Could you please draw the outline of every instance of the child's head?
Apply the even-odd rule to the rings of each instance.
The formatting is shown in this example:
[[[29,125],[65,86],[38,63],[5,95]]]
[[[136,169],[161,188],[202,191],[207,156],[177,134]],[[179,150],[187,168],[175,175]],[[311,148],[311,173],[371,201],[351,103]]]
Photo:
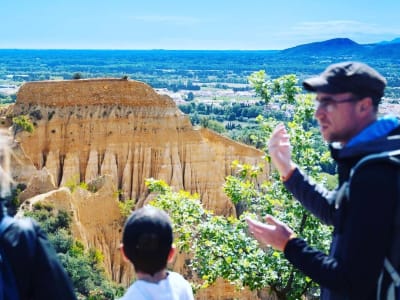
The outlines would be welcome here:
[[[146,206],[134,211],[125,223],[123,235],[123,250],[126,257],[133,263],[135,270],[152,275],[161,270],[166,268],[169,256],[172,248],[173,238],[172,224],[168,214],[161,210],[151,206]]]

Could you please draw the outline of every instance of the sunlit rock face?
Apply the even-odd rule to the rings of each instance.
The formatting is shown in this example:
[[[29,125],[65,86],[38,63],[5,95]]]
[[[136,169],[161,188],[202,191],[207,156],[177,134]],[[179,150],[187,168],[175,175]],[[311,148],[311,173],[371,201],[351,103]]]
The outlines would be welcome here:
[[[92,80],[48,81],[26,83],[19,89],[13,115],[28,114],[35,123],[35,130],[31,134],[24,132],[18,135],[22,149],[38,170],[45,167],[52,176],[57,186],[62,186],[72,181],[81,182],[88,182],[102,175],[110,175],[124,199],[134,199],[138,206],[143,205],[148,195],[145,185],[145,178],[162,179],[176,189],[182,189],[199,193],[204,206],[220,214],[229,215],[235,213],[235,208],[223,192],[222,187],[226,176],[232,174],[231,162],[236,159],[240,161],[254,164],[262,161],[262,152],[242,144],[237,143],[205,129],[197,129],[193,128],[188,117],[179,110],[171,98],[157,94],[150,86],[136,81],[117,79],[96,79]]]

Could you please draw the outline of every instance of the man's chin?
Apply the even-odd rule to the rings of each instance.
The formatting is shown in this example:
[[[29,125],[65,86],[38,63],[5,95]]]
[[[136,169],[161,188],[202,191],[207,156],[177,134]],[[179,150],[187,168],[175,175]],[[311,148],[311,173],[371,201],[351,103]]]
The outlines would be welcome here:
[[[325,128],[321,126],[320,125],[319,131],[320,129],[320,133],[324,140],[327,141],[328,141],[329,135],[326,129],[327,128]]]

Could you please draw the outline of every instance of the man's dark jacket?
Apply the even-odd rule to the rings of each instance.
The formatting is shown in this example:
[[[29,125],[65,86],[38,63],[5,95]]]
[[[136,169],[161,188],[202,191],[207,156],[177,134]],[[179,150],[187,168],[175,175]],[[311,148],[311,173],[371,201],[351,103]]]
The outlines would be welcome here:
[[[296,238],[289,241],[284,251],[286,258],[295,266],[305,274],[321,285],[322,289],[321,299],[376,299],[376,294],[378,278],[382,270],[384,258],[388,254],[393,234],[394,213],[396,204],[400,199],[397,181],[398,177],[398,167],[389,163],[378,162],[363,166],[354,174],[350,188],[349,198],[342,201],[339,207],[335,209],[335,199],[338,191],[329,192],[320,186],[314,184],[301,172],[297,168],[285,184],[286,188],[311,212],[326,224],[333,225],[334,229],[329,256],[311,247],[302,239]],[[340,149],[331,148],[331,155],[337,163],[339,187],[348,180],[351,168],[362,158],[369,154],[400,149],[400,127],[396,127],[389,135],[371,141]]]

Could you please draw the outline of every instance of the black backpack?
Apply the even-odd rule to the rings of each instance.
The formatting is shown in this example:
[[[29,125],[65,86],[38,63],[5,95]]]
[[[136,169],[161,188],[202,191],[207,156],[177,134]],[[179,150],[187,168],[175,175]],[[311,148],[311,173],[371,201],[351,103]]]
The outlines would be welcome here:
[[[384,264],[377,283],[377,300],[400,300],[400,199],[396,206],[394,226],[394,237],[391,244],[389,255],[385,257]],[[387,151],[375,154],[368,155],[362,159],[351,169],[349,179],[347,182],[343,183],[337,194],[335,204],[337,209],[340,205],[341,201],[345,198],[349,199],[349,190],[352,178],[354,174],[360,167],[370,163],[381,162],[390,162],[398,167],[397,183],[400,196],[400,148],[399,150]]]

